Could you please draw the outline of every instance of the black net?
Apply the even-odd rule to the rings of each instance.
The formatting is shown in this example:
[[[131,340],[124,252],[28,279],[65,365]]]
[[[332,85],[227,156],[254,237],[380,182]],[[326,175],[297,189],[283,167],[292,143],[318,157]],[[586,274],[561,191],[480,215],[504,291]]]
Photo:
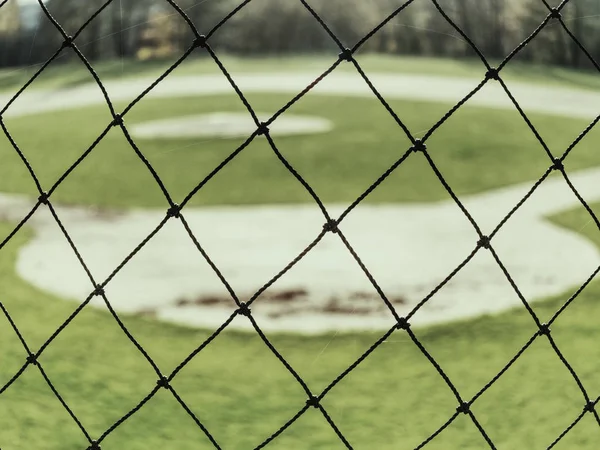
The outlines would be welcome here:
[[[193,36],[182,55],[122,111],[117,111],[99,75],[77,46],[77,38],[114,0],[106,0],[72,36],[67,34],[44,4],[40,2],[43,12],[62,36],[64,42],[0,111],[0,125],[39,189],[39,198],[35,206],[0,244],[1,250],[29,220],[38,209],[48,208],[90,280],[92,287],[88,296],[40,348],[34,349],[29,346],[11,315],[11,311],[0,301],[0,307],[25,349],[26,357],[21,368],[0,389],[0,398],[28,370],[39,370],[48,386],[88,440],[90,449],[100,449],[105,438],[135,414],[161,389],[168,390],[215,447],[221,448],[217,439],[180,396],[172,383],[182,369],[211,343],[239,315],[244,316],[265,344],[306,393],[306,405],[286,421],[256,448],[263,448],[271,443],[311,408],[316,408],[347,448],[352,448],[352,443],[337,425],[323,405],[323,399],[349,374],[394,334],[404,333],[430,362],[456,399],[456,411],[416,448],[425,447],[463,413],[467,415],[489,447],[495,448],[495,444],[472,409],[478,398],[500,379],[504,374],[537,339],[545,340],[568,370],[581,392],[581,411],[559,435],[550,438],[548,448],[554,447],[587,414],[591,414],[600,426],[600,417],[596,408],[600,398],[591,396],[553,338],[551,327],[600,271],[599,266],[547,323],[542,322],[520,290],[494,248],[494,237],[546,179],[552,173],[559,172],[599,229],[600,221],[573,185],[563,164],[577,145],[600,120],[599,115],[562,154],[554,156],[503,80],[502,71],[549,23],[560,27],[599,72],[600,66],[572,32],[560,13],[569,1],[564,0],[555,8],[542,0],[548,13],[538,27],[498,65],[492,66],[474,42],[451,18],[437,0],[430,0],[441,16],[468,44],[478,56],[486,70],[485,78],[433,125],[421,138],[417,139],[371,81],[355,57],[356,52],[414,1],[410,0],[400,6],[351,47],[346,47],[307,0],[298,0],[306,9],[339,49],[339,55],[321,75],[284,105],[268,121],[260,121],[252,106],[211,44],[212,36],[253,0],[244,0],[210,30],[199,30],[175,0],[165,0],[175,12],[185,20]],[[261,287],[247,302],[242,302],[202,247],[186,221],[185,206],[210,180],[243,151],[258,136],[264,136],[279,161],[313,198],[323,215],[323,229],[306,248],[275,276]],[[274,346],[253,317],[252,306],[259,296],[291,269],[321,241],[328,232],[337,235],[375,288],[396,324],[381,336],[370,348],[319,392],[313,392],[297,371]],[[399,316],[392,303],[344,234],[344,219],[408,158],[423,158],[444,188],[479,236],[469,256],[404,317]],[[390,167],[338,217],[332,217],[318,195],[280,151],[271,137],[269,127],[280,117],[338,67],[343,64],[352,65],[372,92],[412,143],[395,163]],[[237,310],[169,374],[164,374],[119,317],[105,292],[105,288],[123,268],[159,231],[169,221],[180,221],[198,250],[211,266],[237,305]],[[130,136],[126,123],[127,114],[193,53],[202,52],[213,60],[237,94],[255,123],[256,129],[246,140],[216,167],[177,205],[149,161]],[[529,191],[505,216],[489,234],[485,234],[436,165],[427,147],[430,136],[488,83],[499,84],[539,143],[548,158],[547,170],[531,187]],[[411,318],[479,252],[490,252],[499,267],[530,315],[536,330],[531,337],[500,371],[471,398],[464,397],[440,365],[411,328]],[[112,128],[120,129],[134,151],[152,175],[170,206],[159,224],[114,270],[106,280],[98,280],[94,277],[53,207],[52,194],[89,155]],[[123,332],[144,357],[156,375],[157,383],[144,399],[99,436],[90,434],[56,388],[40,362],[40,356],[94,297],[101,298]],[[19,97],[59,56],[66,52],[72,52],[88,70],[102,92],[113,119],[93,143],[69,169],[45,192],[36,174],[11,134],[2,117]]]

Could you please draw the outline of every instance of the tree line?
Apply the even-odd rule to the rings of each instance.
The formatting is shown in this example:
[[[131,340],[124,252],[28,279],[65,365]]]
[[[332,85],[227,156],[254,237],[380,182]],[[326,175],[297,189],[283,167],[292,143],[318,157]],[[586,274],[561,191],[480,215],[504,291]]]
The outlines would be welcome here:
[[[85,28],[75,41],[90,61],[120,58],[159,58],[179,54],[189,46],[193,36],[187,24],[166,0],[115,0]],[[252,0],[213,35],[210,41],[213,48],[229,53],[245,56],[323,53],[336,50],[336,44],[300,0]],[[541,0],[437,0],[442,9],[487,58],[500,60],[532,33],[550,12]],[[451,26],[432,0],[415,0],[364,44],[363,51],[392,54],[468,58],[477,56],[466,39]],[[36,3],[21,3],[17,0],[10,0],[0,10],[0,66],[28,65],[43,62],[62,44],[62,36]],[[402,4],[405,0],[308,0],[311,6],[344,45],[351,46],[362,38],[388,15]],[[555,19],[518,55],[520,60],[578,68],[590,66],[589,60]],[[596,0],[571,0],[562,11],[563,20],[596,61],[600,61],[600,2]],[[206,32],[240,4],[240,0],[175,0],[200,32]],[[103,2],[96,0],[45,0],[48,10],[68,34],[72,34],[93,15]],[[31,27],[32,18],[37,13],[37,23]]]

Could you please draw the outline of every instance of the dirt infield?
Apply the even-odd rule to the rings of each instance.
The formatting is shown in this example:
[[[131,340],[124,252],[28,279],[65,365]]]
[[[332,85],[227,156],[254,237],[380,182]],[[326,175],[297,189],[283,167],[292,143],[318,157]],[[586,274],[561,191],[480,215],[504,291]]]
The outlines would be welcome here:
[[[432,204],[360,206],[339,225],[400,315],[406,315],[472,252],[478,242],[475,232],[452,200]],[[317,333],[332,330],[366,330],[390,328],[394,320],[374,288],[337,236],[328,233],[321,243],[254,303],[253,313],[263,330]],[[154,316],[162,320],[202,327],[219,327],[235,309],[235,304],[216,275],[195,248],[180,223],[172,219],[107,286],[106,295],[117,311]],[[324,219],[316,205],[186,208],[183,213],[195,234],[242,301],[248,298],[299,254],[322,230]],[[552,175],[494,238],[494,247],[528,301],[560,293],[572,286],[581,284],[600,262],[600,255],[594,245],[579,235],[550,224],[544,217],[578,205],[578,201],[561,178]],[[95,211],[89,207],[57,207],[57,211],[96,278],[103,280],[165,216],[164,210],[140,210],[118,213]],[[520,300],[488,252],[480,250],[463,270],[418,311],[411,322],[419,326],[501,311],[519,305]],[[38,287],[68,299],[83,301],[93,289],[49,212],[41,208],[29,221],[37,236],[20,251],[17,263],[18,275]],[[420,76],[369,75],[385,96],[433,101],[456,101],[474,87],[472,80]],[[597,114],[600,94],[594,93],[510,85],[524,109],[588,118]],[[461,199],[485,232],[489,232],[525,194],[533,183],[526,183]],[[65,92],[28,92],[9,109],[13,116],[101,103],[96,86],[86,86]],[[230,92],[231,88],[220,77],[210,76],[166,79],[152,95],[158,98]],[[296,92],[312,81],[305,75],[261,74],[234,76],[243,91]],[[372,95],[362,80],[349,74],[333,75],[315,88],[318,93],[333,95]],[[574,185],[588,201],[600,200],[600,168],[570,174]],[[0,215],[6,220],[22,220],[34,203],[23,196],[0,194]],[[131,99],[148,84],[148,79],[107,83],[112,99]],[[513,107],[508,98],[493,85],[473,98],[473,104],[497,108]],[[333,218],[343,212],[344,205],[327,205]],[[251,323],[235,319],[231,327],[245,330]],[[94,300],[94,306],[106,307]]]
[[[452,201],[418,205],[361,205],[339,225],[400,315],[407,313],[428,294],[475,249],[478,236]],[[393,320],[365,275],[335,234],[327,234],[323,240],[254,304],[253,312],[266,330],[308,332],[386,328]],[[105,291],[117,311],[153,315],[161,319],[196,326],[217,327],[236,307],[223,285],[202,257],[179,222],[172,219],[111,282]],[[322,231],[324,217],[315,205],[189,208],[183,212],[193,232],[242,300],[247,299],[294,258]],[[560,177],[550,177],[494,239],[494,246],[527,300],[558,294],[581,282],[600,264],[600,255],[594,245],[579,235],[551,224],[544,217],[577,205],[578,201]],[[164,210],[139,210],[110,214],[83,207],[58,207],[57,211],[96,278],[104,279],[164,217]],[[519,305],[520,301],[489,253],[482,250],[412,318],[415,325],[441,322],[501,311]],[[80,301],[89,295],[92,287],[48,210],[41,209],[30,219],[37,236],[20,251],[17,263],[18,274],[33,285],[62,297]],[[532,185],[531,182],[462,199],[485,232],[491,230]],[[572,173],[571,180],[587,200],[600,200],[600,168]],[[0,194],[0,207],[6,220],[21,219],[33,203],[22,197]],[[327,205],[334,218],[343,211],[342,205]],[[236,320],[233,325],[243,329],[250,323]]]

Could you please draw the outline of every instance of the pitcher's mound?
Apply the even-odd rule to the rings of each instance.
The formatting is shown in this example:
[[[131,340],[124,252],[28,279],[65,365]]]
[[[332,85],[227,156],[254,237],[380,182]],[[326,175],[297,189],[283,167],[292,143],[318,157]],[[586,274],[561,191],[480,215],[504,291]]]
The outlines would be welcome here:
[[[139,138],[166,138],[170,139],[183,138],[247,138],[256,130],[257,126],[249,113],[219,112],[215,113],[179,117],[140,123],[131,127],[132,134]],[[269,126],[270,134],[274,136],[299,135],[305,134],[322,133],[330,131],[333,127],[331,121],[318,117],[291,115],[287,114],[278,118]],[[261,121],[267,121],[273,114],[258,113],[257,115]]]

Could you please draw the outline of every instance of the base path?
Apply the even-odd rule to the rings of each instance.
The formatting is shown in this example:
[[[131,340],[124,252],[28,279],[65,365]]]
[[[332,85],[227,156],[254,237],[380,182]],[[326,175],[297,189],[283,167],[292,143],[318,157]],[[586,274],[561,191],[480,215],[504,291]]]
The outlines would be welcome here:
[[[360,205],[339,226],[400,316],[406,315],[473,251],[479,237],[453,201],[416,205]],[[336,235],[329,233],[312,251],[254,302],[252,311],[263,330],[315,333],[333,330],[362,330],[387,329],[394,324],[392,316],[365,274]],[[105,289],[109,300],[117,311],[150,315],[163,320],[216,329],[235,309],[235,304],[219,279],[203,258],[179,221],[172,219],[118,274]],[[246,300],[297,256],[320,233],[325,219],[315,205],[185,208],[184,215],[197,238],[242,301]],[[546,216],[578,206],[579,202],[559,175],[548,178],[493,239],[493,246],[527,301],[562,293],[583,283],[600,264],[600,254],[593,244],[580,235],[550,224]],[[165,210],[134,210],[118,213],[96,212],[89,207],[57,207],[57,211],[97,280],[104,280],[165,216]],[[488,251],[481,249],[471,261],[410,319],[417,326],[499,312],[522,303]],[[86,298],[93,288],[49,212],[43,207],[29,220],[36,237],[20,250],[16,267],[20,276],[37,287],[77,302]],[[456,102],[477,84],[471,80],[405,75],[372,75],[374,83],[386,97]],[[508,85],[525,110],[592,118],[599,112],[600,94],[512,84]],[[486,234],[490,232],[532,186],[531,182],[461,199]],[[102,103],[95,85],[62,92],[27,92],[7,111],[14,116]],[[232,92],[222,76],[167,78],[150,96],[168,97]],[[297,74],[233,75],[243,91],[296,93],[312,81],[311,77]],[[343,73],[330,76],[314,90],[322,94],[372,96],[360,77]],[[587,201],[600,200],[600,168],[571,173],[572,182]],[[10,221],[22,220],[34,202],[22,196],[0,194],[0,215]],[[151,80],[107,82],[108,92],[114,100],[134,98]],[[492,84],[473,98],[473,105],[512,109],[509,99]],[[249,329],[251,325],[245,317],[236,317],[231,328]],[[331,216],[337,217],[346,205],[328,205]],[[96,298],[91,304],[105,308]]]
[[[480,80],[426,75],[368,73],[369,79],[384,97],[425,101],[455,103],[462,99],[479,84]],[[515,98],[526,112],[540,112],[548,114],[592,119],[600,113],[600,92],[569,89],[559,87],[537,86],[515,82],[507,82],[508,87]],[[10,107],[4,116],[11,117],[34,113],[69,109],[100,104],[105,102],[100,90],[95,83],[76,87],[49,91],[27,89]],[[187,97],[195,95],[236,94],[225,77],[220,74],[180,77],[172,76],[165,79],[147,94],[146,98]],[[289,73],[232,74],[233,78],[243,92],[264,92],[295,95],[314,82],[315,74]],[[309,95],[332,95],[369,97],[374,98],[373,93],[361,77],[357,74],[335,71],[314,87]],[[112,101],[132,101],[154,82],[154,78],[111,80],[104,84]],[[469,100],[468,105],[506,109],[515,109],[514,105],[498,83],[492,80]],[[0,108],[10,100],[10,95],[0,95]]]

